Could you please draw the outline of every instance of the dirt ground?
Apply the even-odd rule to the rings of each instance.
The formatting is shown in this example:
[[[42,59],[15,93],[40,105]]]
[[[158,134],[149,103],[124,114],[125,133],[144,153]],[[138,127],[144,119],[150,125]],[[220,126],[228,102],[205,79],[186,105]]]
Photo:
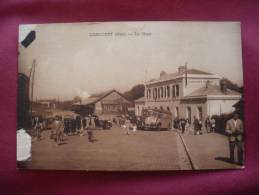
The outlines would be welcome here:
[[[38,169],[58,169],[81,170],[153,170],[157,169],[162,170],[180,170],[184,163],[188,163],[184,154],[179,155],[179,145],[177,139],[176,133],[171,131],[162,131],[158,132],[154,131],[137,131],[127,135],[125,130],[118,126],[116,126],[109,130],[93,130],[95,141],[93,142],[88,142],[86,131],[84,136],[66,136],[63,144],[58,145],[50,138],[50,131],[43,132],[43,140],[39,141],[34,140],[32,144],[32,156],[31,160],[28,164],[27,168]]]
[[[72,136],[66,136],[64,142],[59,146],[50,136],[51,130],[43,131],[42,135],[43,139],[39,141],[33,138],[32,147],[32,158],[24,164],[25,168],[32,169],[45,169],[68,170],[191,170],[192,168],[185,149],[179,135],[175,130],[163,131],[147,131],[139,130],[135,132],[131,132],[128,136],[125,130],[119,126],[114,125],[110,130],[101,130],[99,129],[93,130],[94,138],[94,142],[89,142],[86,131],[83,136],[76,135]],[[190,132],[187,131],[182,137],[194,165],[195,169],[226,169],[241,168],[241,167],[228,161],[229,154],[228,141],[226,136],[215,133],[211,133],[195,136]]]

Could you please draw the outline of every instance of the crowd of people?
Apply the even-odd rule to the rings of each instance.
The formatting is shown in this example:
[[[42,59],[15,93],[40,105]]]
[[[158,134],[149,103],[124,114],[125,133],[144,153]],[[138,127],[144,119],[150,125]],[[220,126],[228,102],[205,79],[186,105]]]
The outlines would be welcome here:
[[[97,116],[93,115],[83,116],[77,115],[73,117],[68,117],[57,115],[51,123],[51,128],[50,139],[53,139],[59,146],[63,141],[64,143],[64,137],[76,135],[83,136],[87,134],[89,143],[94,141],[93,131],[97,126],[105,128],[105,123],[101,125],[99,120]],[[136,123],[133,119],[128,116],[124,116],[119,118],[113,119],[113,123],[117,125],[118,125],[124,129],[127,135],[131,135],[130,134],[131,131],[135,132],[137,129]],[[46,121],[41,116],[37,116],[32,119],[33,133],[34,136],[39,142],[42,138],[42,134],[43,130],[47,129],[46,126]]]
[[[184,118],[180,118],[176,117],[173,122],[173,129],[178,130],[180,130],[183,135],[186,131],[188,132],[189,134],[192,129],[194,131],[194,135],[200,135],[204,133],[202,132],[212,133],[210,132],[215,132],[216,122],[214,118],[212,117],[207,117],[204,123],[199,119],[195,116],[194,116],[192,124],[189,119]]]
[[[53,139],[59,146],[63,141],[64,143],[64,137],[74,135],[84,136],[86,131],[88,136],[88,140],[89,142],[93,142],[94,140],[93,131],[96,127],[98,120],[96,116],[80,116],[78,115],[74,118],[68,117],[70,118],[66,118],[63,116],[59,116],[57,115],[52,122],[51,132],[50,135],[50,139]],[[45,120],[41,117],[37,116],[33,118],[33,127],[34,135],[39,142],[42,138],[42,133],[45,128],[46,130]]]
[[[53,126],[51,132],[50,138],[54,140],[59,146],[64,141],[64,137],[70,135],[75,135],[84,136],[86,131],[88,138],[89,143],[94,141],[93,131],[96,127],[99,122],[97,116],[83,116],[77,115],[74,119],[70,118],[66,118],[61,116],[56,116],[53,122]],[[236,146],[238,153],[238,161],[241,165],[243,162],[243,152],[244,148],[243,139],[243,132],[244,130],[242,121],[237,114],[234,114],[232,118],[227,121],[225,129],[226,134],[229,136],[230,160],[232,162],[234,162],[234,152]],[[182,118],[175,118],[173,122],[173,129],[180,131],[183,135],[186,131],[190,134],[190,130],[194,131],[194,135],[201,135],[205,132],[210,133],[215,131],[216,127],[216,123],[215,118],[211,117],[207,117],[204,122],[203,122],[195,116],[194,116],[192,124],[188,119]],[[117,119],[113,119],[113,123],[122,127],[125,131],[127,135],[130,135],[131,131],[134,132],[137,130],[137,123],[138,121],[126,116]],[[46,124],[42,117],[33,117],[33,127],[37,141],[42,139],[41,131],[45,128]]]
[[[132,132],[136,132],[137,128],[137,118],[132,116],[126,115],[122,115],[118,117],[114,117],[112,121],[113,121],[114,124],[119,126],[123,129],[124,129],[127,135],[130,135],[132,130]]]

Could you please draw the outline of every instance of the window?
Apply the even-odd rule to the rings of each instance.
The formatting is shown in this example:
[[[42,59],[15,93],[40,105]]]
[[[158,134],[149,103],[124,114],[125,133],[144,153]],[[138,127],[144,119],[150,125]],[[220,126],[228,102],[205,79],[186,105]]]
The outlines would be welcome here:
[[[159,87],[157,93],[158,95],[157,97],[159,100],[160,96],[160,88]]]
[[[170,86],[167,86],[166,90],[167,88],[166,92],[167,90],[167,97],[170,97]]]
[[[202,107],[200,106],[197,107],[197,112],[198,118],[199,120],[203,120],[203,118]]]
[[[172,97],[175,97],[175,86],[173,84],[172,89]]]
[[[175,88],[176,88],[175,90],[175,94],[178,98],[179,94],[179,85],[176,85]]]
[[[167,111],[171,112],[170,111],[170,109],[167,105]]]
[[[163,87],[160,88],[161,94],[161,98],[163,98]]]
[[[163,106],[160,106],[160,109],[163,110]]]
[[[156,99],[157,97],[157,88],[154,88],[153,91],[153,98]]]

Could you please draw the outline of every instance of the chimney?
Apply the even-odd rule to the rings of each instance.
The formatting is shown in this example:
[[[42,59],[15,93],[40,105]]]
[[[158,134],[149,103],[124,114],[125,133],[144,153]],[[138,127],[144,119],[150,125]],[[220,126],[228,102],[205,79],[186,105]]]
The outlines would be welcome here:
[[[225,80],[221,80],[220,83],[220,88],[223,93],[226,93],[227,91],[227,85]]]
[[[179,66],[178,69],[178,73],[182,74],[183,73],[185,72],[186,68],[185,66]]]

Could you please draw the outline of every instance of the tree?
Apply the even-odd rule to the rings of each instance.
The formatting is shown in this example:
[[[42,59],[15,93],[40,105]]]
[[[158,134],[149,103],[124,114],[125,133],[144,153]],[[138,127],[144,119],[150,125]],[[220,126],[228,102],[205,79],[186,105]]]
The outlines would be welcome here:
[[[145,88],[143,84],[139,84],[134,86],[131,88],[132,89],[128,91],[123,94],[129,99],[132,100],[132,101],[144,96],[144,92]]]
[[[232,90],[235,91],[242,93],[243,93],[243,87],[238,86],[236,83],[234,83],[228,79],[226,78],[224,78],[220,81],[224,81],[226,85],[227,88]]]

